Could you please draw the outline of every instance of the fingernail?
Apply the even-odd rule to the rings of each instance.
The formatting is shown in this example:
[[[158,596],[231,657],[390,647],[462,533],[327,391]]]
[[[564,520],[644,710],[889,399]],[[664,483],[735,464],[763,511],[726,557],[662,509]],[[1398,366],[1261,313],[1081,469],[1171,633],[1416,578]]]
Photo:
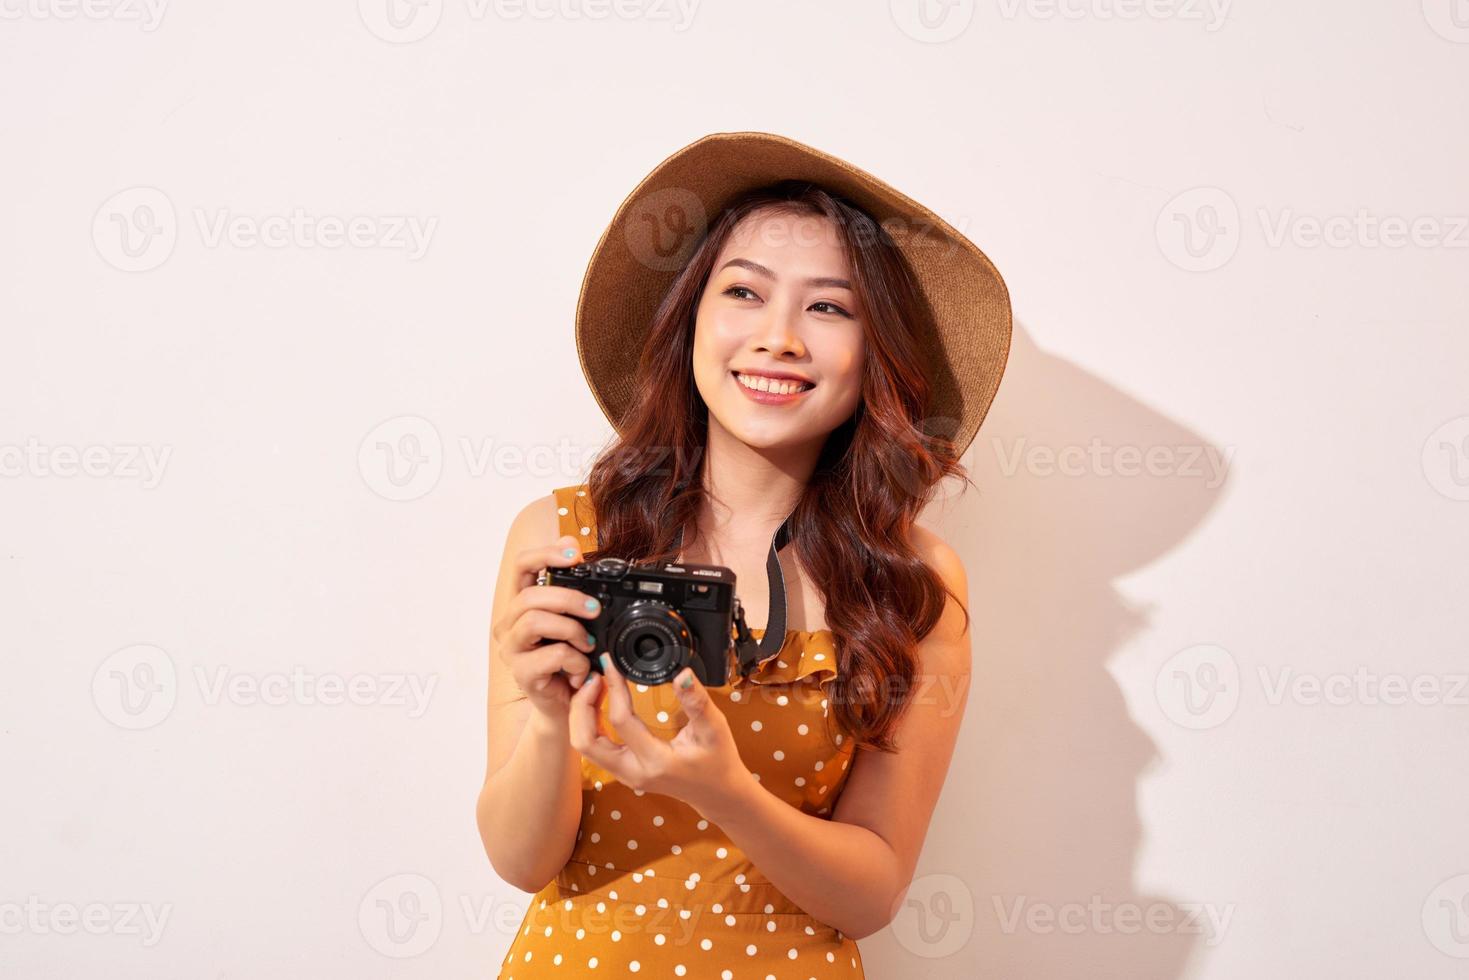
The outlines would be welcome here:
[[[610,666],[610,660],[608,654],[604,652],[598,658],[604,672],[608,670]]]
[[[599,606],[599,601],[593,598],[588,598],[585,602],[585,608],[590,611],[595,611]]]
[[[590,646],[595,646],[595,638],[589,631],[586,635],[586,643]]]
[[[575,550],[571,548],[566,548],[563,553],[566,558],[573,558],[575,555]]]
[[[692,671],[691,671],[685,675],[680,685],[685,689],[689,689],[693,686],[694,678]]]

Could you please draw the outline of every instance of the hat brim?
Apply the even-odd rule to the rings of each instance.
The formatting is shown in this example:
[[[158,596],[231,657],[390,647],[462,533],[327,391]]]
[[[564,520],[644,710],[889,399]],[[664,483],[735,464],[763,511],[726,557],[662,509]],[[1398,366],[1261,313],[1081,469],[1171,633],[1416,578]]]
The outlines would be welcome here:
[[[616,429],[633,401],[639,357],[656,308],[713,219],[737,193],[781,179],[809,180],[853,201],[887,229],[914,273],[928,307],[934,336],[920,338],[931,359],[933,398],[924,431],[949,437],[962,455],[978,432],[998,389],[1010,350],[1012,318],[1008,289],[995,266],[976,245],[927,208],[857,167],[805,144],[768,132],[713,133],[675,152],[652,170],[622,202],[594,250],[583,280],[576,313],[576,342],[582,370],[603,412]]]

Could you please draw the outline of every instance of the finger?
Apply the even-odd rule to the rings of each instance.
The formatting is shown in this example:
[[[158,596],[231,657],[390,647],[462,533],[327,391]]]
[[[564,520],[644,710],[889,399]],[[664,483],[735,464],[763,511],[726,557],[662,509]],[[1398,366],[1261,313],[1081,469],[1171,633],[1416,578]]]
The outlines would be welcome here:
[[[560,613],[539,609],[533,609],[526,612],[516,623],[510,633],[508,646],[513,651],[533,651],[538,647],[550,642],[562,641],[590,653],[595,649],[595,636],[587,628],[585,623]]]
[[[688,720],[686,728],[691,728],[697,734],[711,733],[723,718],[722,713],[713,704],[706,687],[699,681],[692,668],[686,668],[672,680],[681,707]]]
[[[625,744],[632,748],[641,759],[650,761],[657,758],[659,753],[667,751],[666,742],[654,734],[635,713],[628,684],[609,654],[603,652],[599,658],[607,690],[609,718]]]
[[[587,654],[576,648],[563,643],[558,643],[539,648],[528,655],[531,659],[530,663],[535,673],[549,676],[558,673],[564,674],[573,689],[578,689],[583,685],[591,671],[591,662]]]
[[[598,706],[606,688],[600,674],[592,673],[580,690],[576,691],[570,700],[568,716],[568,730],[571,743],[582,755],[620,779],[626,778],[628,774],[623,759],[630,750],[626,746],[615,743],[600,731]]]
[[[566,567],[577,563],[582,560],[583,552],[579,541],[573,535],[562,535],[550,544],[524,550],[518,553],[515,559],[519,587],[517,591],[535,584],[538,573],[542,568],[555,567]]]

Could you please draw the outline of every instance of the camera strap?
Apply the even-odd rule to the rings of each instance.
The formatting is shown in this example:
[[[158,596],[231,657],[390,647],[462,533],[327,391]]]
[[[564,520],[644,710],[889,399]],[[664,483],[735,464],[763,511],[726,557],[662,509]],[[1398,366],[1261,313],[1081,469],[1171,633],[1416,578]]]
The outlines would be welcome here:
[[[736,596],[734,619],[735,632],[734,645],[739,662],[740,676],[748,676],[760,662],[774,655],[783,646],[786,632],[787,612],[786,593],[783,573],[778,554],[790,541],[789,514],[773,535],[766,566],[769,590],[769,612],[768,621],[761,639],[756,642],[745,621],[743,607]],[[674,548],[681,548],[683,535],[680,528]]]

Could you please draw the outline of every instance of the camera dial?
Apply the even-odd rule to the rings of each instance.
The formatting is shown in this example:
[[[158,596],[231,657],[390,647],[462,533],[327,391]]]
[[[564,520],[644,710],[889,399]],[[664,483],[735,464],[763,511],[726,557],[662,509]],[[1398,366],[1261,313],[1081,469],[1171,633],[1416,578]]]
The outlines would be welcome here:
[[[629,564],[625,559],[614,557],[604,557],[598,559],[591,564],[592,571],[599,575],[616,578],[620,578],[626,574]]]

